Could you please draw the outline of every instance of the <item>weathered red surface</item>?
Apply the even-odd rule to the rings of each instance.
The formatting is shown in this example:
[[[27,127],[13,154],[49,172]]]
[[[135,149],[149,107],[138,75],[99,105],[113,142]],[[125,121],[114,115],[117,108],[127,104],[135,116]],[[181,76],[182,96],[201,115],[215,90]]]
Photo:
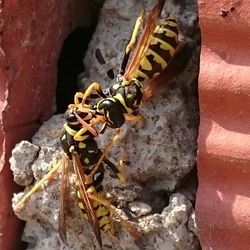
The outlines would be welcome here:
[[[199,187],[197,197],[196,211],[199,235],[203,249],[250,249],[250,110],[250,59],[249,55],[250,43],[250,4],[249,0],[235,1],[218,1],[214,0],[206,1],[199,0],[199,10],[202,39],[201,64],[199,81],[200,111],[199,149],[197,158],[198,162]],[[221,11],[226,11],[227,15],[223,17]]]
[[[80,25],[86,21],[89,15],[88,1],[75,0],[30,1],[11,0],[9,1],[0,1],[0,108],[1,112],[0,121],[0,155],[1,159],[0,166],[0,249],[6,250],[11,249],[19,249],[20,233],[20,224],[14,215],[11,208],[11,200],[13,193],[17,188],[13,183],[8,161],[10,156],[10,153],[15,144],[22,139],[30,138],[39,126],[39,122],[48,118],[51,114],[54,100],[57,70],[57,60],[64,40],[71,30],[75,27]]]

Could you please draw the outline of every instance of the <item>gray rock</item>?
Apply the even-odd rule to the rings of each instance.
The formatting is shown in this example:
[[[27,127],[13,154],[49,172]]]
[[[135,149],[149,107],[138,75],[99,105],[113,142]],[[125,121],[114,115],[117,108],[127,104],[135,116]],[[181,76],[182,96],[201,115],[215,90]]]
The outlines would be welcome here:
[[[161,250],[168,249],[174,250],[181,249],[179,250],[187,249],[189,250],[194,249],[198,249],[199,243],[197,239],[189,229],[187,225],[189,217],[193,210],[191,203],[182,195],[182,194],[174,193],[170,198],[169,205],[163,210],[161,214],[155,214],[148,216],[140,220],[139,225],[149,234],[146,234],[143,240],[144,249],[157,249]]]
[[[130,210],[135,214],[136,214],[137,217],[142,217],[140,216],[146,215],[150,213],[152,209],[151,208],[149,205],[143,202],[135,201],[136,202],[131,202],[129,205]]]
[[[22,186],[26,186],[31,184],[33,180],[33,174],[32,176],[31,166],[34,162],[35,158],[36,158],[39,151],[39,147],[27,141],[23,141],[16,145],[16,146],[12,152],[12,156],[10,159],[11,169],[14,175],[14,181],[18,184]]]

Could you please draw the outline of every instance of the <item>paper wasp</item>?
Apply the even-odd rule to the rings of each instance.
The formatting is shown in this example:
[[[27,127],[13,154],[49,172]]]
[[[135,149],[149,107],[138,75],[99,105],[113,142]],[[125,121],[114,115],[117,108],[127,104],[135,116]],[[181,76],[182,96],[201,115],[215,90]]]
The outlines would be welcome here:
[[[108,151],[119,137],[115,136],[107,145],[103,151],[99,149],[93,135],[95,130],[91,128],[91,132],[81,124],[85,122],[88,126],[88,122],[94,118],[92,114],[78,111],[74,109],[69,109],[65,114],[65,119],[66,121],[63,126],[63,132],[60,139],[63,150],[65,154],[61,160],[27,193],[26,193],[16,205],[13,209],[17,212],[22,208],[29,197],[41,187],[45,182],[53,177],[60,167],[62,172],[61,183],[59,215],[59,223],[58,225],[60,237],[64,243],[67,243],[66,232],[66,208],[68,203],[69,185],[69,175],[71,171],[76,175],[75,188],[79,206],[88,220],[91,226],[100,247],[102,247],[101,231],[113,233],[112,216],[118,217],[118,218],[131,233],[137,237],[138,232],[116,212],[108,200],[102,186],[102,182],[104,177],[104,165],[110,168],[118,179],[119,177],[119,169],[105,157]]]
[[[126,120],[135,121],[140,121],[144,118],[137,112],[144,97],[150,97],[157,87],[153,84],[171,62],[176,52],[179,45],[178,36],[178,29],[175,17],[168,17],[165,21],[160,21],[161,13],[166,0],[157,0],[155,5],[148,15],[147,19],[144,18],[144,10],[137,18],[131,38],[125,49],[125,50],[117,80],[109,89],[109,93],[105,94],[102,89],[100,84],[95,82],[90,85],[84,93],[78,91],[75,96],[75,105],[80,108],[85,104],[88,98],[92,96],[94,91],[100,100],[91,106],[90,113],[94,113],[103,117],[103,126],[99,133],[103,133],[106,127],[119,128],[123,125]],[[144,24],[144,29],[136,44],[137,38],[142,24]],[[130,60],[130,54],[135,44],[137,45]],[[82,98],[80,104],[76,101]],[[144,88],[142,84],[145,84]]]

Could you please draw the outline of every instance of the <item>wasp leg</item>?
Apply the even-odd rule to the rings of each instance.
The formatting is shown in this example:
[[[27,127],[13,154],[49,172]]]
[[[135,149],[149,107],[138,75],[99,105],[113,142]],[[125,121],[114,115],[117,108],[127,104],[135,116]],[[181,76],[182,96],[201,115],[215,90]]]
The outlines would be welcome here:
[[[119,173],[117,174],[119,178],[119,179],[122,183],[126,183],[126,176],[125,165],[125,161],[124,161],[126,152],[125,147],[124,139],[122,138],[120,139],[122,144],[121,147],[121,154],[119,162],[119,168],[118,166]],[[118,136],[120,131],[119,130],[118,131],[117,130]]]
[[[118,135],[117,133],[108,143],[105,147],[103,151],[102,149],[102,154],[97,163],[96,163],[91,171],[86,178],[90,179],[91,180],[92,180],[94,175],[98,169],[100,165],[104,159],[104,157],[105,159],[108,153],[116,142],[120,137],[119,133]]]
[[[94,82],[86,89],[86,91],[84,93],[82,97],[81,104],[84,105],[86,101],[86,100],[90,95],[91,97],[92,92],[95,90],[98,95],[103,98],[106,98],[107,97],[102,90],[101,87],[100,83]]]
[[[136,42],[139,31],[140,28],[144,20],[144,11],[142,11],[138,17],[135,24],[130,40],[126,46],[124,54],[121,65],[119,73],[119,75],[123,75],[125,71],[125,69],[127,65],[129,57],[131,51],[134,46],[135,42]]]
[[[96,195],[94,195],[90,193],[88,193],[88,197],[92,200],[104,206],[109,209],[109,210],[114,216],[118,218],[125,228],[134,238],[138,240],[141,236],[141,234],[138,230],[137,228],[136,228],[130,223],[123,218],[115,209],[107,199],[103,199],[103,198]]]
[[[102,134],[106,131],[107,125],[107,124],[105,121],[102,126],[100,131],[98,132],[101,134]]]
[[[119,178],[118,173],[119,175],[119,171],[115,164],[108,159],[104,157],[103,161],[108,168],[112,171],[116,178]]]
[[[139,30],[143,22],[144,18],[144,10],[142,10],[136,21],[132,34],[131,38],[129,42],[126,47],[125,52],[126,54],[130,52],[134,45],[136,41],[137,36],[139,32]]]
[[[137,111],[136,115],[128,114],[123,115],[125,116],[126,121],[133,121],[137,123],[137,127],[140,128],[142,127],[145,121],[145,118],[138,112]]]
[[[80,92],[76,92],[76,94],[74,96],[74,103],[76,106],[80,104],[82,99],[83,99],[84,95],[84,93]]]
[[[126,183],[126,179],[125,166],[123,158],[124,158],[123,156],[121,160],[119,160],[119,169],[118,167],[119,172],[118,175],[119,179],[122,183]],[[124,153],[124,150],[123,151]]]
[[[102,90],[100,84],[96,82],[93,82],[86,90],[83,94],[83,92],[76,92],[75,96],[74,97],[74,104],[69,105],[69,109],[70,108],[78,107],[81,103],[82,107],[82,108],[86,108],[86,110],[92,110],[89,107],[89,106],[84,105],[86,101],[87,98],[93,94],[91,93],[95,90],[97,93],[97,95],[103,98],[105,98],[107,97]]]
[[[126,157],[124,157],[125,151],[123,150],[122,152],[123,154],[120,161],[119,162],[119,166],[118,168],[110,161],[106,158],[108,152],[113,146],[116,142],[117,140],[121,138],[120,133],[120,129],[117,129],[116,131],[116,135],[112,138],[109,144],[104,148],[103,152],[103,156],[104,156],[103,160],[111,170],[112,170],[122,183],[124,183],[126,182],[126,178],[125,169],[124,160],[122,160]]]
[[[75,116],[76,116],[78,121],[80,122],[83,127],[84,128],[82,128],[78,131],[74,137],[74,138],[76,141],[80,141],[84,140],[84,136],[82,136],[86,131],[86,129],[95,137],[99,136],[98,135],[98,133],[96,129],[93,125],[96,123],[97,123],[97,121],[95,122],[94,123],[95,119],[93,119],[91,120],[91,124],[89,124],[86,122],[75,112]]]
[[[115,164],[106,158],[104,158],[103,161],[109,168],[114,174],[116,178],[117,178],[123,183],[127,182],[126,181],[125,170],[124,164],[124,161],[122,160],[119,161],[119,168],[117,168]]]
[[[99,123],[103,123],[106,124],[105,121],[104,117],[100,116],[96,118],[91,119],[90,124],[89,124],[86,122],[80,117],[79,117],[76,112],[75,115],[77,118],[79,122],[83,127],[75,134],[74,139],[76,141],[82,141],[84,140],[86,135],[82,136],[86,131],[86,129],[95,137],[97,137],[99,133],[104,133],[102,132],[103,128],[98,132],[95,126],[94,125]]]
[[[20,200],[13,208],[14,211],[19,212],[32,194],[36,192],[45,182],[45,181],[49,180],[53,178],[55,173],[56,173],[61,166],[63,162],[63,161],[67,160],[64,158],[60,160],[59,160],[55,166],[53,166],[51,170],[39,181],[34,185],[32,189],[23,196]]]

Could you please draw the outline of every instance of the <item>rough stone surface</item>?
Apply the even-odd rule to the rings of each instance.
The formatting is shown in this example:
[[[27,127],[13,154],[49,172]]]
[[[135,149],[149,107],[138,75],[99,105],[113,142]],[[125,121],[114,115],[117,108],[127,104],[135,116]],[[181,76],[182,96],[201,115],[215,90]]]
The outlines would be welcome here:
[[[142,202],[134,201],[136,202],[131,202],[129,205],[129,207],[134,214],[136,214],[137,217],[142,217],[140,216],[146,215],[150,213],[152,209],[151,208],[149,205],[143,202]]]
[[[121,184],[106,171],[104,185],[109,197],[116,202],[119,208],[128,206],[136,208],[137,220],[133,220],[134,226],[142,231],[142,237],[136,240],[122,227],[120,222],[115,222],[117,233],[113,236],[102,234],[104,249],[189,249],[198,249],[198,241],[193,228],[195,224],[191,222],[190,216],[194,216],[194,212],[190,201],[182,193],[174,193],[175,188],[179,185],[184,176],[189,173],[195,164],[196,146],[196,139],[198,123],[196,87],[197,81],[199,47],[195,52],[184,72],[170,83],[168,90],[163,88],[150,100],[143,104],[141,111],[145,118],[145,123],[140,129],[130,124],[122,127],[122,140],[114,148],[110,154],[110,158],[115,164],[122,154],[126,163],[127,184]],[[63,245],[59,238],[57,230],[59,189],[60,172],[55,178],[44,185],[42,189],[32,195],[26,206],[16,215],[27,221],[24,235],[24,239],[30,243],[30,249],[98,249],[97,243],[89,225],[84,218],[74,199],[74,184],[72,187],[67,222],[68,247]],[[113,69],[116,74],[120,64],[124,46],[130,35],[137,14],[144,6],[148,9],[152,7],[152,1],[139,1],[131,0],[127,1],[107,0],[104,5],[97,29],[86,56],[85,63],[87,70],[82,81],[87,85],[93,81],[100,81],[105,88],[111,84],[106,74],[108,70]],[[43,125],[33,139],[33,143],[40,147],[38,156],[31,168],[35,179],[41,178],[57,161],[62,155],[62,151],[59,146],[59,134],[64,118],[59,114]],[[183,36],[191,36],[198,28],[193,24],[197,14],[194,1],[186,0],[187,5],[179,6],[166,4],[163,14],[167,11],[176,13],[180,22],[185,26],[182,31]],[[109,129],[106,134],[98,139],[98,143],[103,148],[114,132]],[[100,64],[94,54],[98,47],[106,63]],[[20,195],[16,195],[13,199],[14,205],[20,199]],[[71,183],[73,184],[74,176],[72,175]]]
[[[32,176],[31,166],[36,158],[39,151],[39,147],[27,141],[23,141],[18,144],[17,144],[15,148],[12,152],[12,156],[10,159],[11,169],[14,175],[14,180],[17,184],[26,186],[31,184],[33,180],[33,174]],[[19,153],[22,152],[22,154]]]

